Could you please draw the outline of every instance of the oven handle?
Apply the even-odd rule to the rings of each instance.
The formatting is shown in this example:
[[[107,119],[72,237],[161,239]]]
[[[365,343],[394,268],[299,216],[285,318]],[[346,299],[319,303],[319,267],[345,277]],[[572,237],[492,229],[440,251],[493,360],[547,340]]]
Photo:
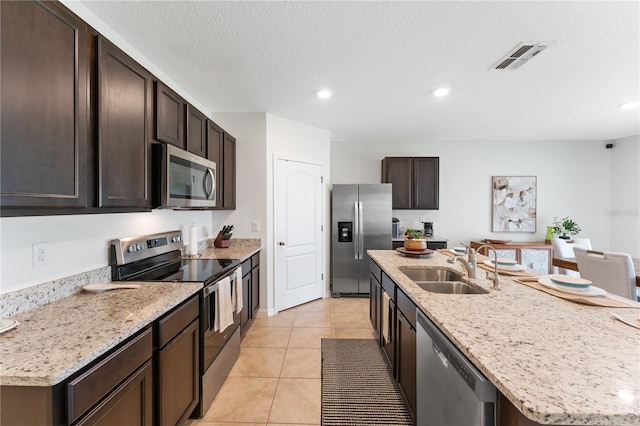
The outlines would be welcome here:
[[[203,296],[206,297],[218,290],[219,285],[220,284],[216,283],[205,287],[203,291]]]

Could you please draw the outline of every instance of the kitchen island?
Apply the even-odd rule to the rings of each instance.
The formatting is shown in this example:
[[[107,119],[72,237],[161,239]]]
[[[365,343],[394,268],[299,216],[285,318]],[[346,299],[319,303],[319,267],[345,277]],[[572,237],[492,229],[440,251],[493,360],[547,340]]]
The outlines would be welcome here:
[[[467,274],[461,264],[447,264],[448,256],[437,252],[429,259],[417,259],[404,257],[393,251],[374,250],[367,253],[380,267],[442,331],[479,370],[491,381],[505,398],[528,419],[540,424],[625,425],[640,424],[640,331],[611,318],[609,312],[640,317],[640,308],[603,308],[572,303],[518,283],[501,275],[501,289],[497,291],[491,289],[491,281],[483,279],[469,279],[470,283],[488,290],[489,294],[457,295],[432,293],[422,290],[397,267],[427,268],[442,267]],[[484,277],[484,271],[480,271],[479,276]]]

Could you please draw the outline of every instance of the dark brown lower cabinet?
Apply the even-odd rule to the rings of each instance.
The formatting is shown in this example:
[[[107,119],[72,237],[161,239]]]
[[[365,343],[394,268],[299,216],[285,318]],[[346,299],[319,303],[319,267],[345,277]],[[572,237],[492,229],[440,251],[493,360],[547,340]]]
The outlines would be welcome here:
[[[198,336],[199,332],[198,321],[194,321],[168,344],[159,350],[158,361],[159,416],[158,425],[176,425],[184,423],[198,403],[199,382],[198,377]]]
[[[152,362],[148,361],[134,374],[106,398],[92,411],[75,425],[91,425],[102,426],[115,425],[152,426],[153,386],[153,371]]]
[[[416,325],[415,321],[416,315],[415,311],[416,307],[410,299],[398,288],[397,293],[396,347],[396,371],[397,381],[402,392],[413,420],[415,421],[416,405],[416,376],[417,372],[416,365]]]
[[[369,315],[371,324],[374,330],[376,340],[380,343],[381,323],[381,293],[382,291],[380,282],[381,278],[381,270],[375,262],[371,261],[370,266],[370,294],[369,292],[370,304]]]
[[[260,304],[260,277],[259,279],[260,252],[253,255],[242,263],[243,285],[243,308],[240,319],[241,329],[241,336],[243,337],[254,319],[257,315]]]
[[[396,367],[395,348],[396,333],[395,331],[396,313],[395,283],[383,272],[381,283],[381,333],[381,343],[384,351],[390,364],[392,372],[395,378]],[[388,305],[384,303],[386,299],[385,294],[389,299]],[[389,338],[384,338],[386,333]]]

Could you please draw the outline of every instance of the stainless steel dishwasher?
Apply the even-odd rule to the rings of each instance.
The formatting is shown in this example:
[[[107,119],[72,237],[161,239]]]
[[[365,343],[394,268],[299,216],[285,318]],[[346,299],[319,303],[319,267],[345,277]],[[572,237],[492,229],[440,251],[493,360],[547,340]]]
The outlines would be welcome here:
[[[418,426],[472,426],[476,425],[487,426],[494,426],[496,421],[495,411],[497,395],[497,390],[493,385],[449,340],[421,311],[417,310],[417,405],[416,422]]]

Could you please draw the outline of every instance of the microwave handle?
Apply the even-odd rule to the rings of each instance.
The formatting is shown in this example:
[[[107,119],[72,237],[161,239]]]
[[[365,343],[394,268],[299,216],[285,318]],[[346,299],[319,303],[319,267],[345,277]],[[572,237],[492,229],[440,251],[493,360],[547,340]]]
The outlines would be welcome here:
[[[215,176],[213,172],[210,168],[209,169],[208,167],[203,180],[203,189],[207,199],[212,199],[212,198],[215,194]],[[209,192],[207,187],[207,183],[210,179],[211,183],[211,191]]]

